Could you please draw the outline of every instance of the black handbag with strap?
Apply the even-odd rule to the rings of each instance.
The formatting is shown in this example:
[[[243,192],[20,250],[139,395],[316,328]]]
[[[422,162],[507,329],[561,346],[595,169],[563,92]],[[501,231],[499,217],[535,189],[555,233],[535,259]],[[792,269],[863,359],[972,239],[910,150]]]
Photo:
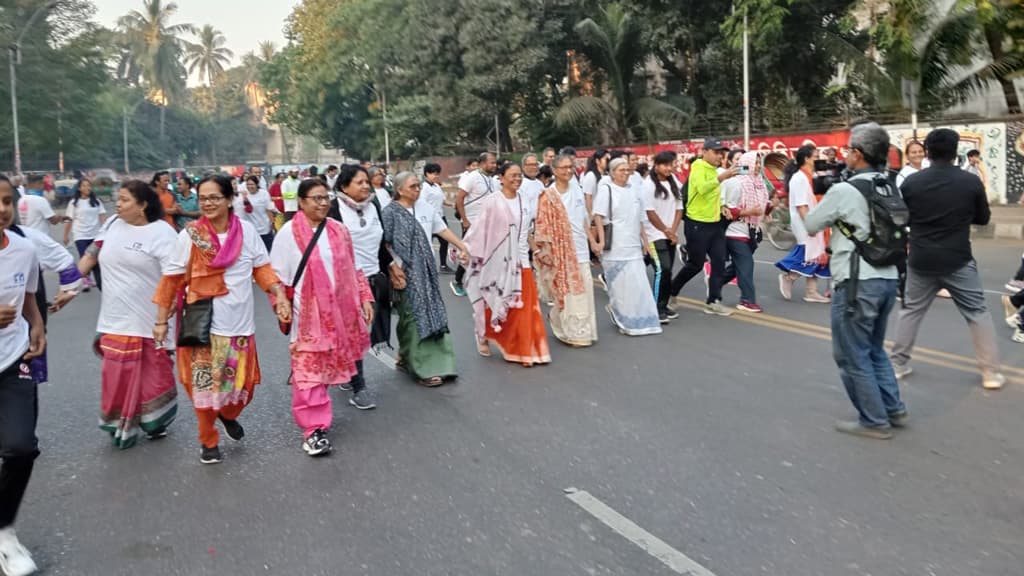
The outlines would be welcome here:
[[[612,218],[612,189],[608,184],[604,185],[608,188],[608,208],[607,223],[603,224],[604,232],[604,242],[603,251],[607,252],[611,250],[612,246],[613,230],[613,226],[611,222]]]

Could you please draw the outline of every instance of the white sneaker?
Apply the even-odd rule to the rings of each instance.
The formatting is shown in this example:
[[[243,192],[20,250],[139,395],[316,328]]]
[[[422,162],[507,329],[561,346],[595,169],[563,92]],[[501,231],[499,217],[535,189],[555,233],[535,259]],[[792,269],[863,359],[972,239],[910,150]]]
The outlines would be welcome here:
[[[902,365],[892,361],[892,365],[894,370],[895,377],[897,380],[901,380],[913,373],[913,369],[908,365],[904,364]]]
[[[1024,343],[1024,332],[1018,327],[1014,325],[1014,332],[1011,338],[1013,342],[1020,343]],[[1016,317],[1013,318],[1016,320]]]
[[[732,315],[734,311],[722,305],[720,301],[716,301],[705,305],[704,310],[705,314],[722,316],[727,317]]]
[[[787,273],[779,274],[779,287],[780,293],[784,299],[788,301],[792,299],[792,289],[794,281]]]
[[[37,571],[37,566],[28,551],[18,540],[13,528],[0,530],[0,570],[8,576],[27,576]]]
[[[996,390],[1001,389],[1006,382],[1006,379],[1004,375],[1000,373],[996,373],[988,375],[983,375],[983,380],[982,384],[983,388],[990,390]]]

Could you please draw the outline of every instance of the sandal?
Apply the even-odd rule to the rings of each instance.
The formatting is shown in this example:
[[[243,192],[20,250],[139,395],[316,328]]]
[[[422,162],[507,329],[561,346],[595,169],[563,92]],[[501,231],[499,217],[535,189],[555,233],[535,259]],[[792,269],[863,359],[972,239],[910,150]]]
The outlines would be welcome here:
[[[427,379],[422,379],[418,382],[422,385],[426,387],[436,387],[441,385],[445,382],[441,377],[435,376]]]
[[[486,357],[490,357],[491,353],[490,346],[488,341],[484,340],[485,341],[477,341],[478,352],[481,356]]]

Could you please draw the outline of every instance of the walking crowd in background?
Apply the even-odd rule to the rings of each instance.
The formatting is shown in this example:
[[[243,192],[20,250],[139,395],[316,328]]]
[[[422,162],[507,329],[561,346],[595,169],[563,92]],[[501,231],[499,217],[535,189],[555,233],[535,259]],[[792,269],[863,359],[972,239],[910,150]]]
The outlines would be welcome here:
[[[9,574],[29,574],[35,565],[11,529],[36,458],[36,384],[45,380],[45,318],[93,286],[102,292],[94,348],[101,362],[100,427],[120,449],[164,437],[178,412],[177,377],[197,414],[200,462],[221,462],[219,426],[234,442],[246,436],[240,419],[262,379],[256,341],[254,285],[267,295],[283,335],[289,341],[292,412],[304,453],[320,457],[332,451],[332,386],[349,391],[347,404],[364,411],[378,406],[364,374],[365,354],[398,341],[396,366],[423,387],[438,387],[458,377],[441,276],[452,272],[451,292],[470,301],[477,352],[527,367],[551,363],[548,330],[568,348],[593,346],[604,323],[626,336],[656,336],[678,317],[682,289],[699,274],[706,282],[703,313],[721,316],[762,313],[753,271],[764,223],[775,210],[788,210],[796,246],[779,262],[778,290],[786,301],[803,278],[803,302],[831,305],[832,355],[858,418],[835,423],[840,432],[885,440],[909,418],[896,380],[908,377],[916,333],[935,296],[946,290],[970,328],[984,388],[1003,386],[995,334],[969,241],[970,225],[987,223],[990,216],[983,185],[976,175],[953,165],[959,142],[955,131],[940,129],[906,146],[906,166],[889,168],[889,134],[875,123],[852,128],[842,176],[819,192],[815,162],[834,153],[803,145],[779,178],[767,172],[763,154],[730,148],[708,137],[698,158],[661,151],[647,165],[634,151],[597,149],[578,175],[574,148],[547,149],[513,164],[486,152],[468,162],[452,196],[445,193],[439,164],[391,176],[383,167],[346,165],[301,179],[297,170],[266,179],[257,167],[240,180],[214,174],[198,180],[158,171],[150,181],[124,181],[115,195],[116,214],[110,215],[85,178],[62,216],[55,214],[31,177],[24,192],[0,176],[0,399],[0,565]],[[1016,342],[1024,341],[1024,259],[1003,305]],[[893,355],[883,349],[888,316],[898,313]],[[43,284],[42,269],[60,274],[60,290],[50,299]],[[74,243],[79,260],[50,237],[50,226],[62,223],[64,244]],[[739,301],[726,306],[721,288],[734,280],[739,285]],[[607,292],[606,319],[596,311],[595,286]],[[450,229],[446,209],[453,209],[460,234]]]

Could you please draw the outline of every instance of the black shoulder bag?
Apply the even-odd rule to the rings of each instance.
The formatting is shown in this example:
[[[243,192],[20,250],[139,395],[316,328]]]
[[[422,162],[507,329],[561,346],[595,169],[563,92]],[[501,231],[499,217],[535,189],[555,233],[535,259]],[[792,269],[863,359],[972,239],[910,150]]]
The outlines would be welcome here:
[[[606,184],[609,193],[607,222],[603,225],[604,231],[604,242],[603,251],[610,251],[612,246],[613,230],[613,226],[611,222],[612,218],[612,194],[613,192],[609,185]]]
[[[212,326],[213,304],[213,298],[205,298],[183,306],[177,340],[177,347],[202,347],[210,345],[210,335]],[[186,287],[191,279],[192,264],[194,256],[190,256],[186,277]]]

